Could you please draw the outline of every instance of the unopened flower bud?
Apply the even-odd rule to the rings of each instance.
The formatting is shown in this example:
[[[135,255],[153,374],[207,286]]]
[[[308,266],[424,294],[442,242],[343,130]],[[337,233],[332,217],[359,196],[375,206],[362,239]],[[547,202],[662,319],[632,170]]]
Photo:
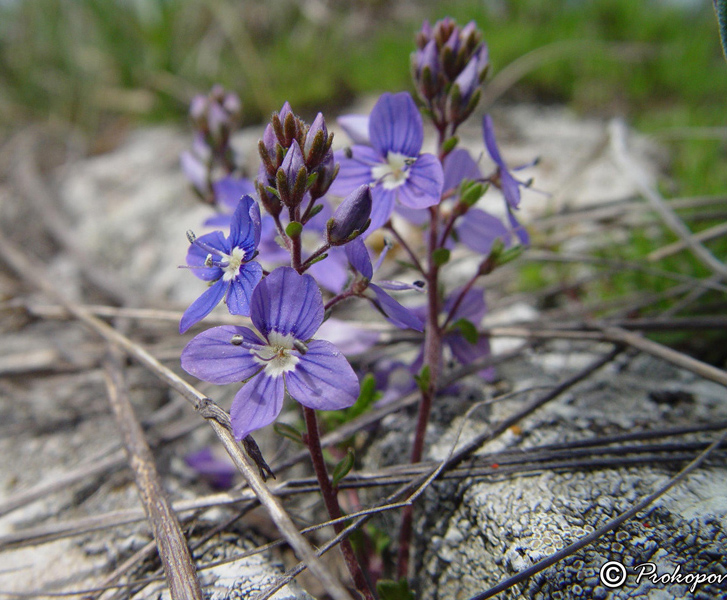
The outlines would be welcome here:
[[[478,62],[475,57],[467,65],[454,82],[447,97],[446,111],[448,120],[458,124],[463,122],[473,111],[481,95],[479,88],[480,83],[478,69]]]
[[[328,242],[333,246],[344,245],[365,231],[369,224],[372,205],[371,193],[369,185],[362,185],[346,197],[336,210],[333,216],[327,223],[327,230]]]
[[[318,168],[314,171],[317,176],[309,190],[312,198],[315,199],[320,198],[326,194],[338,173],[340,165],[335,162],[333,152],[329,151]]]
[[[303,155],[297,141],[293,140],[291,145],[286,154],[281,165],[276,174],[276,182],[281,201],[287,206],[293,207],[299,205],[303,198],[307,181],[308,171],[305,166]]]
[[[439,58],[439,54],[435,40],[430,40],[424,48],[418,51],[413,55],[414,65],[414,77],[416,86],[419,93],[423,100],[427,101],[436,97],[442,89],[441,68]]]
[[[330,148],[332,140],[329,136],[326,124],[322,114],[320,111],[306,133],[303,150],[307,167],[311,170],[315,169],[321,162]]]

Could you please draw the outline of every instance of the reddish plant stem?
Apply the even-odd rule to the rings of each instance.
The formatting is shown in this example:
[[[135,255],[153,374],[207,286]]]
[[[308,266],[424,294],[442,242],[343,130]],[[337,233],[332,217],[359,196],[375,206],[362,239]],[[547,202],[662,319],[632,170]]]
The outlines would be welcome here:
[[[306,270],[315,263],[315,260],[329,250],[331,247],[329,243],[325,243],[324,245],[317,249],[314,253],[309,256],[301,266],[301,273]]]
[[[307,431],[307,444],[326,509],[331,519],[337,519],[343,516],[338,502],[337,491],[333,486],[329,478],[320,441],[320,434],[315,410],[303,407]],[[341,549],[347,566],[356,587],[364,596],[368,600],[374,600],[374,596],[361,567],[356,557],[349,539],[344,539],[341,543]],[[337,522],[333,527],[337,534],[344,529],[345,525]]]
[[[356,291],[349,289],[335,296],[328,301],[324,306],[324,310],[328,311],[327,310],[331,308],[336,304],[350,297],[357,295]]]
[[[438,245],[439,207],[430,207],[430,224],[428,246],[428,270],[426,274],[428,299],[424,346],[424,366],[429,372],[429,383],[422,391],[422,399],[420,403],[415,436],[411,456],[411,463],[420,462],[422,458],[427,427],[432,404],[436,391],[441,361],[441,346],[442,330],[438,322],[439,309],[438,280],[439,267],[434,260],[434,251]],[[413,525],[413,507],[409,506],[403,509],[399,539],[398,562],[398,575],[400,579],[408,577],[410,548]]]

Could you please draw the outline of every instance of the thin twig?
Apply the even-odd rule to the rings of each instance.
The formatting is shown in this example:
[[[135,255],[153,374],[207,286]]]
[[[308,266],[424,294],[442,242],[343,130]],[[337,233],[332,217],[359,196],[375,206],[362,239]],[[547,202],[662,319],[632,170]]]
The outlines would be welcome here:
[[[527,579],[560,561],[596,540],[610,531],[615,529],[647,507],[674,486],[685,479],[688,475],[702,465],[706,460],[727,438],[727,430],[722,435],[675,476],[653,493],[644,498],[630,509],[562,550],[511,577],[492,588],[471,598],[470,600],[485,600]]]
[[[208,398],[161,363],[140,346],[110,326],[68,300],[50,283],[52,279],[38,263],[30,259],[27,252],[22,252],[7,240],[4,236],[0,235],[0,252],[16,273],[57,301],[86,326],[139,362],[189,401],[208,421],[235,464],[270,515],[276,526],[329,592],[338,600],[351,600],[350,594],[319,559],[310,544],[300,533],[278,499],[273,496],[256,469],[241,449],[231,432],[229,425],[229,416]]]
[[[122,356],[120,350],[112,347],[108,358],[105,363],[105,373],[109,400],[117,423],[121,431],[129,462],[144,509],[151,527],[173,600],[202,600],[202,591],[191,555],[176,515],[173,511],[156,469],[152,453],[128,397],[122,366]]]
[[[668,205],[661,196],[648,182],[644,174],[629,154],[626,142],[626,126],[623,121],[615,119],[610,122],[609,131],[611,138],[611,147],[617,164],[623,171],[637,186],[642,194],[666,224],[694,254],[694,255],[712,271],[723,278],[727,278],[727,266],[719,260],[706,248],[700,243],[684,224],[679,217]]]

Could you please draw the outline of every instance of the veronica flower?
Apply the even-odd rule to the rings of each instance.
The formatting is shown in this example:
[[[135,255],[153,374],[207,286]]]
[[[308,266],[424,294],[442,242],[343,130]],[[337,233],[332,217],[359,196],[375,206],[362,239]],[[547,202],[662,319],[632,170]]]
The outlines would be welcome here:
[[[286,392],[299,403],[311,409],[323,410],[344,409],[354,404],[359,394],[359,383],[353,369],[340,351],[330,342],[311,339],[323,322],[324,308],[321,293],[313,278],[308,275],[300,275],[291,267],[280,267],[262,280],[253,292],[250,317],[257,332],[245,327],[223,326],[210,329],[198,335],[186,346],[181,356],[182,367],[189,373],[203,380],[219,385],[245,381],[244,385],[236,395],[231,408],[232,431],[238,440],[244,439],[248,434],[273,422],[281,411]]]
[[[523,245],[529,245],[529,234],[516,218],[513,211],[518,209],[521,197],[520,187],[527,187],[528,183],[516,180],[502,158],[495,139],[493,122],[489,115],[484,115],[483,120],[483,136],[485,145],[490,156],[498,167],[498,174],[494,183],[501,189],[506,202],[507,213],[511,226]],[[517,168],[524,168],[532,164],[528,164]]]
[[[422,332],[424,327],[421,319],[390,296],[383,288],[394,290],[419,289],[412,285],[394,282],[380,281],[378,285],[371,282],[374,271],[367,249],[361,238],[356,238],[345,246],[346,255],[352,268],[362,276],[365,289],[373,292],[373,296],[363,296],[372,302],[387,318],[391,323],[400,328],[410,328]],[[383,259],[383,252],[376,266],[380,264]]]
[[[214,200],[219,213],[207,219],[203,224],[208,227],[217,227],[223,229],[228,229],[231,223],[232,215],[237,207],[242,197],[246,195],[253,197],[256,193],[254,183],[249,179],[226,176],[212,184]]]
[[[224,297],[230,314],[250,315],[250,300],[253,290],[262,277],[262,267],[256,262],[251,262],[254,257],[260,237],[260,213],[258,205],[250,196],[244,196],[240,201],[232,217],[229,236],[225,237],[220,230],[193,239],[187,255],[187,263],[197,277],[211,283],[210,287],[186,310],[180,322],[180,333],[184,332],[211,312]]]
[[[443,178],[442,166],[437,158],[431,154],[420,154],[423,141],[423,127],[422,118],[410,95],[405,92],[397,94],[383,94],[373,108],[368,124],[370,146],[356,145],[344,151],[336,152],[335,157],[341,166],[338,176],[331,187],[330,192],[337,195],[346,196],[362,184],[372,185],[372,199],[371,224],[367,233],[379,228],[387,222],[397,202],[406,207],[416,209],[425,208],[439,203],[441,197]]]

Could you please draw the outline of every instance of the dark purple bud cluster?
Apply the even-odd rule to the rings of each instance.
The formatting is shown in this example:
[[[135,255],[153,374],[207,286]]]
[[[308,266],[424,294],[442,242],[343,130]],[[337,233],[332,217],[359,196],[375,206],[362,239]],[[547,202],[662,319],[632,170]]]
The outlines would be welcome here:
[[[334,161],[331,149],[333,134],[329,134],[323,116],[319,113],[311,125],[307,124],[293,113],[287,101],[279,113],[274,113],[259,143],[258,148],[262,161],[256,185],[260,197],[267,211],[274,215],[280,214],[282,207],[295,208],[299,206],[307,194],[312,204],[327,192],[337,173],[338,168]]]
[[[481,96],[480,85],[485,79],[489,65],[489,53],[482,34],[473,21],[460,28],[452,18],[446,18],[437,22],[433,27],[426,21],[416,37],[417,50],[412,56],[412,73],[418,94],[432,114],[435,124],[452,124],[454,128],[464,121],[473,111]]]

